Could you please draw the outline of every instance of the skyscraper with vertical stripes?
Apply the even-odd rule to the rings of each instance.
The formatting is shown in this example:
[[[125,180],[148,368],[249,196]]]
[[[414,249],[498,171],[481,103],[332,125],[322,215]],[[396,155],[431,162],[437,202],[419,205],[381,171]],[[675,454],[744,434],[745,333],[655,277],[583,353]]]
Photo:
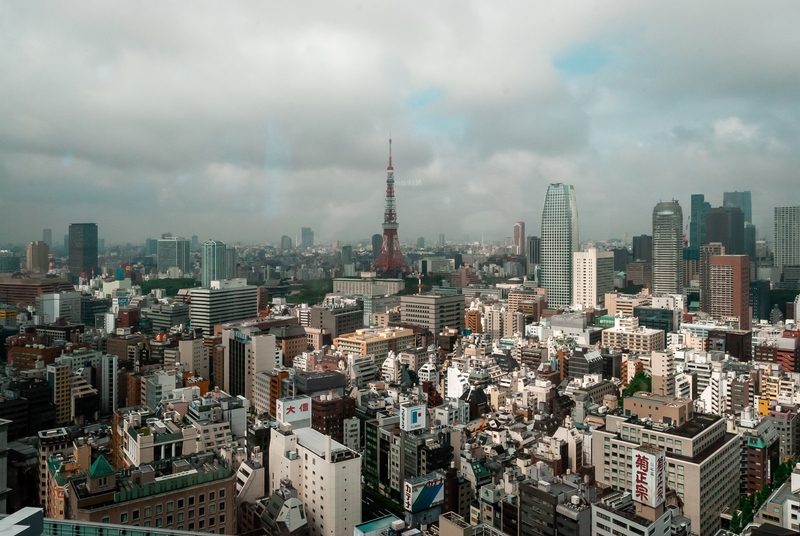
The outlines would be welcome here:
[[[540,258],[541,264],[541,285],[547,290],[549,306],[569,306],[572,300],[573,268],[573,253],[579,250],[580,243],[579,238],[578,218],[574,186],[561,183],[549,184],[545,198],[541,222]]]

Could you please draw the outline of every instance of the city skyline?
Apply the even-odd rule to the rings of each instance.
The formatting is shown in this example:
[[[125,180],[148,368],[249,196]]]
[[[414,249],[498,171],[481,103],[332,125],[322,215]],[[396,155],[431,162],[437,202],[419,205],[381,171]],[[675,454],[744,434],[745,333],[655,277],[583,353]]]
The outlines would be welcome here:
[[[800,69],[793,51],[799,14],[791,4],[642,5],[623,3],[577,6],[516,4],[489,12],[477,5],[444,4],[413,9],[391,5],[323,5],[312,13],[298,6],[207,5],[198,10],[178,1],[156,17],[131,5],[76,6],[13,4],[5,8],[0,67],[11,73],[0,91],[5,106],[0,112],[0,208],[8,220],[1,242],[26,243],[39,239],[45,227],[62,237],[70,221],[96,221],[108,243],[133,242],[168,231],[231,242],[274,242],[307,226],[317,230],[319,242],[358,240],[380,231],[386,139],[392,131],[402,239],[449,237],[505,237],[515,220],[537,229],[547,183],[572,183],[583,200],[580,219],[593,223],[591,240],[648,233],[651,206],[674,197],[688,213],[691,193],[704,193],[712,206],[722,206],[724,191],[753,190],[752,211],[759,235],[771,237],[773,207],[800,205],[796,187],[798,106],[793,94]],[[613,216],[625,209],[625,220]]]

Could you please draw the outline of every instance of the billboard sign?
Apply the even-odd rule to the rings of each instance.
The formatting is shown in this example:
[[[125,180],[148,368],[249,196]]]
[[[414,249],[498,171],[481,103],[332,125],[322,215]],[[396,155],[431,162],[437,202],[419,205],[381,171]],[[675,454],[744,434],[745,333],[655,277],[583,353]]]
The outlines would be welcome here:
[[[426,404],[414,403],[407,403],[400,406],[400,426],[402,431],[411,431],[425,428],[426,424]]]
[[[404,507],[408,512],[416,513],[433,507],[442,503],[444,499],[444,474],[437,472],[405,481],[403,497]]]
[[[650,445],[644,445],[634,450],[632,463],[634,478],[633,496],[634,500],[652,507],[656,507],[664,502],[666,486],[666,459],[664,450]]]
[[[297,423],[300,421],[306,421],[310,423],[311,415],[311,398],[307,396],[297,396],[299,397],[281,398],[276,400],[276,420],[282,423]]]

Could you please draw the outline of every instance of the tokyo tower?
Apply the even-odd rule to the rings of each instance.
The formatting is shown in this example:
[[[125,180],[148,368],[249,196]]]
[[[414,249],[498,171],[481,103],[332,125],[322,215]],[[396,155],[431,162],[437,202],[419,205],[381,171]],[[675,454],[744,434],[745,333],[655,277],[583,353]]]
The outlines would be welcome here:
[[[397,231],[398,227],[395,204],[394,187],[394,176],[391,152],[391,137],[389,143],[389,164],[387,169],[386,190],[386,196],[381,250],[373,265],[373,270],[380,273],[381,277],[401,277],[412,272],[401,252]]]

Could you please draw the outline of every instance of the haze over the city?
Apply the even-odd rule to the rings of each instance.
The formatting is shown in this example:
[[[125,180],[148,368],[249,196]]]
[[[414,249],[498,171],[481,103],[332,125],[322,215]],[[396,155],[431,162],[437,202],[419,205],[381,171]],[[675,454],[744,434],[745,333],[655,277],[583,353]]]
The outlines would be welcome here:
[[[686,218],[691,193],[704,193],[713,206],[721,205],[723,191],[752,190],[754,222],[760,236],[772,234],[773,206],[800,205],[798,183],[800,6],[794,2],[565,3],[405,2],[226,3],[4,2],[0,7],[0,231],[2,243],[38,240],[43,227],[62,237],[69,222],[95,221],[108,243],[142,240],[163,233],[235,241],[276,241],[284,234],[294,237],[305,226],[313,228],[317,242],[357,240],[381,231],[389,132],[392,136],[400,238],[435,237],[442,231],[451,240],[506,238],[514,221],[525,221],[535,235],[548,182],[574,184],[583,240],[651,232],[652,207],[660,200],[679,199]]]

